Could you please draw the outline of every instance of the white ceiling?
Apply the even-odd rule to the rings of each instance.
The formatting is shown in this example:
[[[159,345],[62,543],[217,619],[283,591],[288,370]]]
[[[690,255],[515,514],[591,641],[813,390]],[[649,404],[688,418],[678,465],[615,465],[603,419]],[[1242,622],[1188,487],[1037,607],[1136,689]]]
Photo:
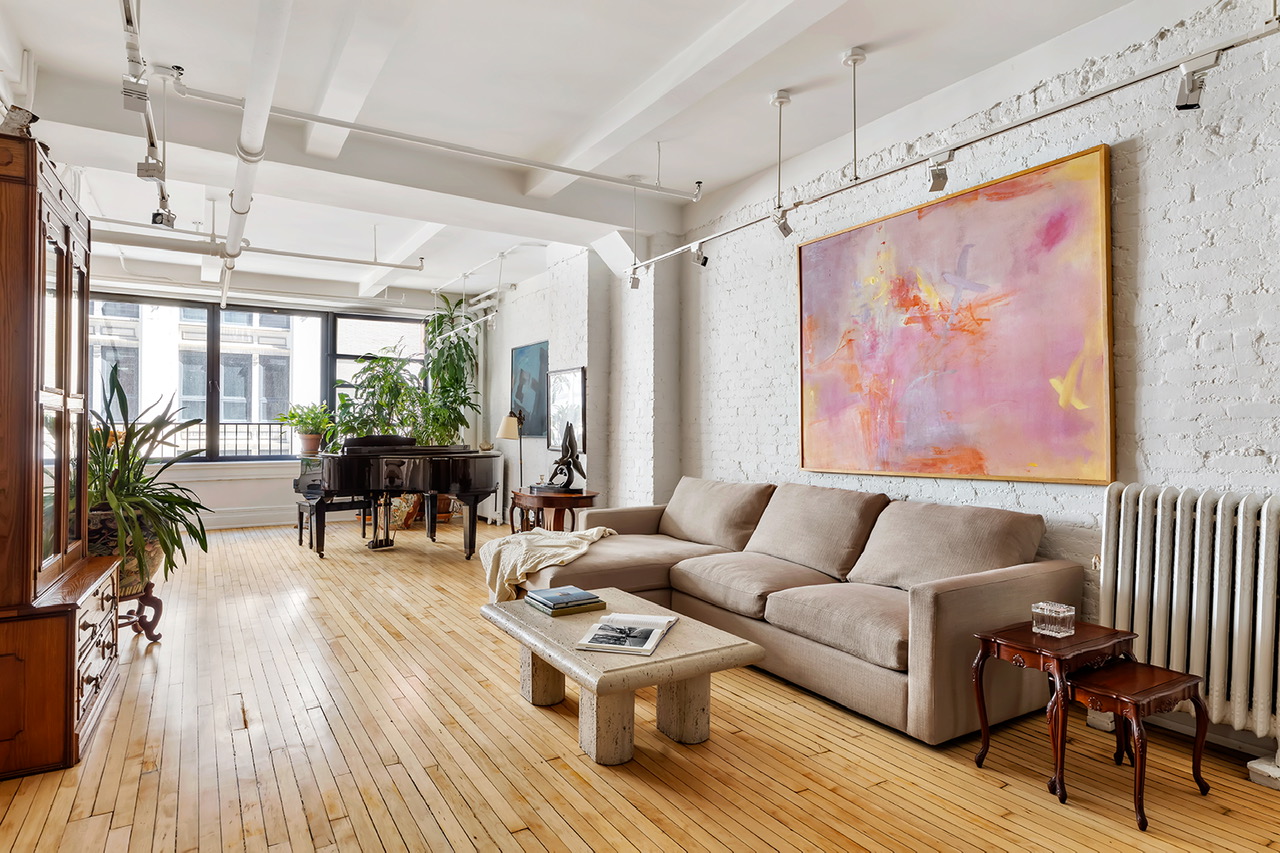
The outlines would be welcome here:
[[[615,176],[656,177],[661,142],[661,184],[688,191],[698,179],[713,193],[773,166],[777,151],[773,90],[790,89],[783,156],[789,157],[849,134],[852,86],[838,56],[851,45],[864,47],[869,59],[858,71],[858,124],[874,120],[1126,4],[1127,0],[1028,3],[1023,0],[608,0],[579,0],[428,3],[421,0],[296,0],[274,103],[278,106]],[[516,247],[502,263],[503,283],[519,282],[545,270],[544,243],[588,244],[618,230],[628,234],[634,214],[642,232],[680,231],[680,202],[641,194],[637,213],[629,190],[288,120],[272,119],[246,234],[253,246],[326,255],[373,257],[389,261],[425,265],[422,273],[245,254],[236,267],[288,291],[342,287],[353,295],[376,296],[386,288],[460,291],[462,273],[483,265],[466,283],[471,294],[498,284],[497,253]],[[43,120],[34,128],[60,162],[78,167],[91,214],[145,222],[156,205],[154,186],[134,177],[134,164],[145,152],[138,115],[124,111],[119,93],[125,55],[119,0],[0,0],[0,67],[7,96],[30,103]],[[142,52],[150,64],[182,65],[189,87],[241,98],[250,79],[258,0],[141,0]],[[151,97],[159,118],[167,111],[169,185],[180,228],[224,227],[239,124],[238,110],[163,94],[154,78]],[[138,247],[101,251],[178,280],[200,281],[201,257]],[[33,91],[17,70],[23,48],[38,64]]]

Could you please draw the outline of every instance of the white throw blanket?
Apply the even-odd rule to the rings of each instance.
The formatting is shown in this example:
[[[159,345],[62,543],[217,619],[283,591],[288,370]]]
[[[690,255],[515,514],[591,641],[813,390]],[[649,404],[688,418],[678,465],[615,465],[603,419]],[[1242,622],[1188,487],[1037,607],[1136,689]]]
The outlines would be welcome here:
[[[616,531],[603,527],[596,527],[585,530],[568,532],[550,531],[539,528],[489,541],[480,548],[479,555],[491,593],[490,598],[494,603],[516,598],[516,586],[529,575],[549,566],[564,565],[585,554],[590,544],[606,536],[616,535]]]

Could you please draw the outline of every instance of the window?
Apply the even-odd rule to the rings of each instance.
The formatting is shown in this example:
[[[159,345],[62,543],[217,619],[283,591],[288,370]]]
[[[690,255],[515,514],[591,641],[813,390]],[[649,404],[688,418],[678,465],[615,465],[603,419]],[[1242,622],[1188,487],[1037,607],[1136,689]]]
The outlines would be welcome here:
[[[137,303],[121,302],[96,302],[97,310],[93,312],[101,316],[108,317],[115,317],[137,319],[140,314],[140,307]]]
[[[420,321],[330,314],[313,314],[235,306],[225,309],[190,303],[112,297],[112,301],[91,298],[90,342],[92,349],[89,404],[100,413],[103,405],[103,385],[113,365],[118,364],[132,414],[156,402],[182,407],[181,417],[203,421],[178,435],[173,453],[202,448],[206,451],[197,459],[212,460],[288,457],[299,450],[294,430],[274,419],[295,404],[335,403],[334,380],[351,378],[359,356],[399,344],[405,354],[421,357],[423,331]]]
[[[203,350],[184,349],[179,352],[181,367],[180,394],[180,402],[183,407],[183,418],[198,418],[202,419],[206,418],[207,374],[207,353]]]
[[[287,411],[290,405],[290,358],[286,356],[262,355],[259,359],[259,420],[268,421]]]
[[[139,412],[139,375],[138,352],[136,345],[122,346],[112,343],[93,343],[91,347],[91,361],[89,394],[91,407],[96,411],[102,412],[107,391],[106,385],[113,365],[119,367],[118,377],[124,390],[130,413]]]
[[[234,353],[224,353],[221,357],[221,420],[225,422],[248,421],[249,403],[252,392],[251,372],[252,368],[252,356],[248,354]]]
[[[398,347],[404,355],[421,358],[424,346],[422,325],[416,321],[406,320],[389,320],[361,317],[338,316],[335,325],[334,379],[340,385],[347,384],[360,366],[356,359],[367,354],[378,354],[387,348]]]

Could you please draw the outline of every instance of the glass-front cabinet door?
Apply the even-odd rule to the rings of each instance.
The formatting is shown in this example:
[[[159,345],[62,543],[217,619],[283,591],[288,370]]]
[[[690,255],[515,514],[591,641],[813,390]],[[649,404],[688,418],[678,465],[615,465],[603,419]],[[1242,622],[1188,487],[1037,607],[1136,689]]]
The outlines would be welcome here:
[[[53,206],[42,210],[41,283],[38,356],[39,385],[36,429],[41,459],[36,513],[39,529],[35,590],[39,595],[84,556],[86,451],[85,348],[88,276],[86,248]]]

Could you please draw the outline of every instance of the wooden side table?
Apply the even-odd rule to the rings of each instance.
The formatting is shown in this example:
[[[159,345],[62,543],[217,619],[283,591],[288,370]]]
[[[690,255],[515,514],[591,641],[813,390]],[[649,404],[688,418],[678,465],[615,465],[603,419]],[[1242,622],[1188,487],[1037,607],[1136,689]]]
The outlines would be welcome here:
[[[576,521],[576,509],[592,507],[599,493],[594,491],[586,491],[579,493],[536,493],[514,490],[512,494],[512,504],[510,518],[511,532],[514,533],[531,529],[535,526],[550,530],[561,531],[565,530],[565,517],[567,512],[569,525],[568,529],[573,531]],[[545,513],[548,509],[552,510],[551,523],[547,525]],[[520,515],[520,523],[517,528],[517,510]]]
[[[1117,658],[1130,658],[1135,633],[1077,621],[1074,634],[1066,637],[1055,637],[1031,631],[1031,622],[1027,621],[990,632],[974,634],[982,645],[971,669],[983,741],[974,761],[980,768],[991,745],[984,690],[983,671],[987,660],[993,657],[1016,666],[1041,670],[1049,675],[1052,695],[1046,709],[1050,744],[1055,767],[1047,789],[1065,803],[1067,798],[1064,774],[1068,691],[1067,678],[1071,672],[1098,667]]]
[[[1067,677],[1070,697],[1095,711],[1110,712],[1117,717],[1115,724],[1116,740],[1115,764],[1121,764],[1128,750],[1128,731],[1133,735],[1134,801],[1137,825],[1144,832],[1148,824],[1144,808],[1146,739],[1143,718],[1151,714],[1171,711],[1180,701],[1189,700],[1195,710],[1196,730],[1192,762],[1192,775],[1202,795],[1207,795],[1210,788],[1201,775],[1201,761],[1208,724],[1207,711],[1199,692],[1202,677],[1131,661],[1122,661],[1095,670],[1075,673]]]

